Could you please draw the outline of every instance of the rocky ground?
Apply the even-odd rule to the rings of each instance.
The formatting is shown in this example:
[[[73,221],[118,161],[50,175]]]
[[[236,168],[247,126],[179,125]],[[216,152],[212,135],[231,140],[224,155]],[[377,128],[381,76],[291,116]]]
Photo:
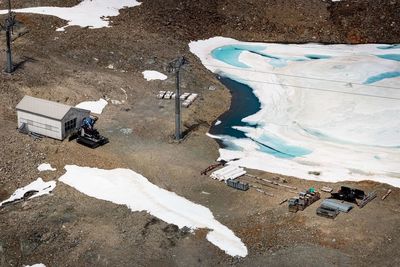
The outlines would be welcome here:
[[[231,258],[207,241],[205,230],[188,233],[142,212],[133,213],[125,207],[88,197],[59,182],[53,194],[0,209],[0,266],[19,266],[41,262],[49,266],[171,266],[237,265],[250,266],[312,265],[316,266],[369,265],[394,266],[400,264],[398,252],[400,232],[399,189],[392,188],[393,192],[384,202],[378,198],[362,209],[356,208],[348,214],[341,214],[334,221],[315,216],[316,204],[304,211],[294,214],[288,212],[286,204],[279,205],[280,201],[294,195],[287,190],[263,186],[264,190],[273,193],[274,197],[265,196],[255,191],[239,192],[200,174],[201,170],[213,163],[218,156],[218,145],[205,135],[213,121],[229,107],[229,93],[188,51],[187,42],[219,35],[249,41],[288,42],[361,43],[369,42],[398,43],[400,38],[400,1],[366,0],[333,2],[320,0],[244,1],[201,1],[144,0],[139,7],[121,10],[120,16],[111,18],[113,27],[98,29],[67,28],[66,32],[55,32],[56,28],[66,24],[62,20],[52,17],[28,14],[17,14],[18,23],[13,44],[18,69],[14,75],[0,74],[0,201],[7,198],[16,189],[40,177],[47,181],[62,176],[66,164],[104,168],[126,167],[137,171],[159,186],[209,208],[218,220],[233,230],[249,248],[249,255],[242,259]],[[98,123],[99,130],[111,140],[110,144],[93,151],[73,142],[44,139],[37,141],[16,132],[15,104],[26,94],[74,105],[85,100],[95,100],[101,97],[127,101],[120,105],[108,104]],[[140,72],[149,69],[165,72],[167,63],[182,53],[187,56],[190,63],[183,75],[183,90],[200,94],[199,100],[183,113],[184,128],[189,134],[181,144],[172,142],[174,123],[172,102],[155,99],[155,94],[161,89],[173,90],[174,80],[146,82]],[[78,1],[19,1],[12,1],[15,7],[49,5],[74,6]],[[345,184],[383,195],[390,186],[367,182]],[[322,184],[284,176],[289,185],[302,189],[314,186],[318,189]],[[36,168],[42,162],[49,162],[57,168],[57,172],[39,173]],[[249,170],[253,174],[272,179],[278,175]],[[0,52],[0,65],[4,66],[5,53]],[[337,190],[343,184],[330,184]],[[213,85],[217,90],[207,90]],[[130,128],[132,133],[123,130]]]

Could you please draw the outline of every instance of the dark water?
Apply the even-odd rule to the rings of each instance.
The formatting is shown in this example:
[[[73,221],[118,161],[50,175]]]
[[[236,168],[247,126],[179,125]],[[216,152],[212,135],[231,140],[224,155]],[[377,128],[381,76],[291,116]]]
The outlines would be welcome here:
[[[227,78],[228,77],[216,76],[226,88],[228,88],[232,96],[230,109],[218,118],[221,122],[219,125],[213,125],[208,132],[213,135],[226,136],[237,138],[247,138],[259,145],[258,151],[270,154],[280,158],[292,158],[309,154],[311,151],[307,149],[286,144],[283,140],[275,137],[264,135],[260,136],[257,141],[245,135],[245,133],[239,130],[233,129],[234,126],[251,127],[256,128],[260,125],[243,122],[242,119],[254,114],[258,112],[261,108],[261,104],[251,88],[248,86],[237,81]],[[222,148],[227,148],[231,150],[240,150],[242,149],[226,138],[221,139],[216,139],[216,140]]]
[[[232,96],[231,103],[229,110],[224,113],[217,119],[222,122],[218,125],[213,125],[208,133],[215,135],[227,135],[238,138],[247,138],[243,132],[232,128],[234,126],[240,126],[257,127],[257,125],[253,125],[248,123],[242,122],[242,119],[258,112],[261,108],[261,104],[258,99],[254,94],[252,89],[248,86],[231,79],[221,76],[216,77],[224,84],[226,88],[228,88]]]

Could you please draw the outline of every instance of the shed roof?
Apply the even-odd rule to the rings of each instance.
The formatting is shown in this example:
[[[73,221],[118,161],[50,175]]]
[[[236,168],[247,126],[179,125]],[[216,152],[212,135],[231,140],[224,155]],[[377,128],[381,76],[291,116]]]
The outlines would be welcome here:
[[[16,107],[17,110],[21,110],[40,115],[50,118],[58,120],[62,120],[62,119],[72,107],[68,105],[63,104],[47,100],[37,98],[25,95]]]

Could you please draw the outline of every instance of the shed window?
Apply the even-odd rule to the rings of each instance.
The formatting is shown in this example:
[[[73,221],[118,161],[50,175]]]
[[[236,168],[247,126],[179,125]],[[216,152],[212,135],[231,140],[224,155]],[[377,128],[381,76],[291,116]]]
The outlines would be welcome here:
[[[77,119],[75,118],[69,121],[65,122],[64,127],[65,125],[65,131],[66,131],[76,128],[76,123]]]

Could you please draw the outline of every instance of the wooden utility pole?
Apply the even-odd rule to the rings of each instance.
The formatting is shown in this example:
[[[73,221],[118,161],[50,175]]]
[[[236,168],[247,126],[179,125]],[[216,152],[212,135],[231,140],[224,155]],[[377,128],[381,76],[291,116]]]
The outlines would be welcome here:
[[[176,74],[176,83],[175,104],[175,138],[176,140],[180,140],[182,136],[181,135],[181,114],[180,93],[180,70],[183,65],[187,63],[187,60],[182,56],[169,63],[168,67],[168,71]]]

